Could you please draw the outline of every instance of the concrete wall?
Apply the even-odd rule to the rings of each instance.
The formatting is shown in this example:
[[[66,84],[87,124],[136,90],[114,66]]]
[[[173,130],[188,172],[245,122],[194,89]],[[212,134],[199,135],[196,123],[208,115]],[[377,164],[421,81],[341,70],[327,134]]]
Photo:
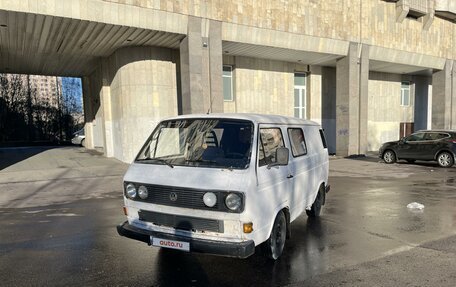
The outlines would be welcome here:
[[[294,98],[293,99],[294,87],[294,72],[307,72],[307,66],[293,63],[254,58],[224,56],[224,60],[223,64],[233,66],[233,71],[234,101],[224,101],[224,112],[255,113],[277,114],[293,116]]]
[[[425,19],[421,18],[417,20],[406,18],[400,23],[397,22],[395,3],[388,3],[384,1],[362,1],[363,9],[367,10],[366,14],[363,14],[361,30],[363,42],[377,46],[416,53],[421,53],[438,57],[453,58],[455,54],[453,47],[456,42],[453,38],[448,36],[455,32],[455,25],[449,21],[435,17],[432,24],[428,30],[423,29],[423,22]]]
[[[414,82],[412,82],[410,97],[410,106],[404,107],[400,105],[401,97],[401,82],[407,80],[411,79],[398,74],[388,74],[384,73],[370,72],[369,79],[368,120],[368,150],[373,151],[377,150],[383,142],[398,140],[400,137],[400,122],[414,122]]]
[[[455,58],[456,37],[446,37],[455,32],[455,25],[449,21],[435,17],[429,29],[423,29],[423,19],[415,20],[406,18],[401,22],[397,22],[396,3],[377,0],[373,1],[353,0],[322,1],[308,0],[298,0],[280,1],[260,0],[254,1],[236,0],[221,2],[213,0],[176,1],[166,0],[103,0],[107,2],[119,3],[169,12],[206,18],[244,26],[250,26],[265,29],[347,41],[360,41],[364,43],[393,49],[425,54],[440,57]]]

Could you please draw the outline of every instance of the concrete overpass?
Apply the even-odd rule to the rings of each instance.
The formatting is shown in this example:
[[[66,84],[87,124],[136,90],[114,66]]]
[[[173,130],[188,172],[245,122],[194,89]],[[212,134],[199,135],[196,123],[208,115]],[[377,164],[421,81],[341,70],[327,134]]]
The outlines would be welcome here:
[[[411,1],[390,2],[385,0],[375,4],[344,0],[324,2],[319,5],[290,3],[288,7],[270,0],[264,8],[241,0],[223,5],[216,1],[196,1],[192,4],[180,1],[110,0],[66,0],[18,1],[0,0],[0,72],[83,77],[87,148],[102,147],[106,156],[131,161],[146,137],[161,118],[186,113],[222,112],[231,109],[231,104],[223,101],[222,65],[236,58],[248,63],[249,59],[264,59],[268,61],[267,76],[272,78],[274,72],[293,74],[294,70],[309,72],[311,83],[308,118],[322,122],[330,116],[339,155],[361,154],[366,152],[368,138],[369,74],[373,72],[432,78],[432,102],[429,108],[432,128],[456,128],[456,75],[453,71],[455,34],[455,25],[447,20],[456,14],[453,6],[440,5],[437,10],[427,6],[421,22],[401,24],[410,11],[422,11]],[[397,34],[376,30],[371,15],[376,10],[368,5],[377,5],[392,15]],[[332,74],[334,91],[325,93],[325,68]],[[408,30],[416,40],[410,47],[399,38]],[[268,108],[256,110],[254,100],[251,108],[245,108],[236,103],[237,111],[271,112]],[[271,86],[271,91],[289,103],[294,95],[282,95]],[[291,107],[271,111],[285,114],[293,113]],[[332,104],[330,109],[323,106],[325,99]],[[433,17],[440,12],[445,19]],[[381,19],[381,15],[375,15],[374,19]],[[427,103],[422,113],[427,113]],[[255,92],[255,86],[247,88]],[[450,41],[444,37],[452,35]]]

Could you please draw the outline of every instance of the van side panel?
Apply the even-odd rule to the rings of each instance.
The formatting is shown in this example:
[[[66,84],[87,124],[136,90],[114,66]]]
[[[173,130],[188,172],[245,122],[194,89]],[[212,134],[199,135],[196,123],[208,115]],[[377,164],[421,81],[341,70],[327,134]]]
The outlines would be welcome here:
[[[306,200],[306,205],[311,206],[316,198],[319,188],[322,183],[327,183],[328,178],[328,174],[327,170],[328,166],[328,154],[327,149],[324,148],[319,131],[319,127],[313,126],[305,126],[305,132],[307,136],[307,143],[309,152],[308,155],[309,159],[308,160],[312,165],[311,173],[309,175],[311,179],[311,184],[308,188]]]
[[[289,166],[277,166],[269,168],[266,165],[258,166],[258,161],[256,160],[258,182],[257,189],[250,194],[252,199],[248,201],[248,211],[254,219],[254,228],[255,236],[254,240],[256,245],[266,240],[269,236],[275,217],[279,210],[289,207],[290,197],[290,181],[288,177],[290,173]],[[259,125],[259,129],[263,129],[275,128],[280,129],[283,141],[286,144],[287,139],[285,126],[265,124],[263,125]],[[259,134],[260,130],[258,130],[257,136],[259,139]],[[258,146],[256,147],[257,153],[258,153]]]

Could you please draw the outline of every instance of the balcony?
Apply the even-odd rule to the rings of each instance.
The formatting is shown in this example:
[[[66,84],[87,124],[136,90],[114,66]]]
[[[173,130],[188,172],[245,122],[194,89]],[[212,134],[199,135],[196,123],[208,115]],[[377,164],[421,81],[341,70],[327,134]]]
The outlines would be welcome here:
[[[435,0],[435,14],[440,17],[451,20],[456,20],[456,1],[452,0]]]

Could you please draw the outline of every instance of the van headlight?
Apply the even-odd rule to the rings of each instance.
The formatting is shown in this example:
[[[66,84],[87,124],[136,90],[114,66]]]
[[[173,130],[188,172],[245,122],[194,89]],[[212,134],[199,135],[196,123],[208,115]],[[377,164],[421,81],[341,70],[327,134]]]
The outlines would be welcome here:
[[[212,192],[208,192],[204,194],[203,199],[204,204],[209,207],[214,207],[217,202],[217,196]]]
[[[133,199],[136,197],[137,193],[136,189],[134,185],[135,184],[130,183],[128,185],[127,183],[126,190],[126,194],[128,198]]]
[[[138,188],[138,194],[141,199],[146,199],[148,196],[148,191],[146,187],[142,185]]]
[[[229,193],[226,197],[225,200],[225,204],[227,208],[233,211],[239,211],[242,205],[242,201],[241,197],[237,194],[233,193]]]

